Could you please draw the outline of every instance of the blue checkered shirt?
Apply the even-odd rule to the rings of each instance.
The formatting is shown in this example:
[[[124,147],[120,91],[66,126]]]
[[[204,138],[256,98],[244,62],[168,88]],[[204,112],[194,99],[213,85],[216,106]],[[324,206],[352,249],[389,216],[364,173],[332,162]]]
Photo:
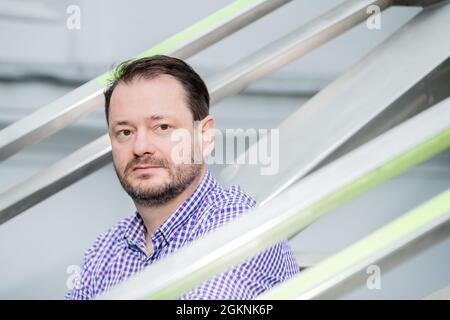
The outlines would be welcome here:
[[[132,216],[121,221],[104,234],[100,235],[85,254],[82,269],[75,287],[65,295],[65,299],[90,299],[108,290],[129,277],[177,250],[192,241],[230,221],[249,210],[256,205],[255,200],[248,196],[237,186],[233,186],[227,189],[221,187],[208,170],[203,180],[196,190],[155,232],[151,238],[153,250],[150,256],[146,251],[145,240],[146,228],[138,212]],[[252,299],[277,284],[295,275],[299,270],[293,253],[287,241],[281,241],[235,267],[218,275],[181,296],[180,299]]]

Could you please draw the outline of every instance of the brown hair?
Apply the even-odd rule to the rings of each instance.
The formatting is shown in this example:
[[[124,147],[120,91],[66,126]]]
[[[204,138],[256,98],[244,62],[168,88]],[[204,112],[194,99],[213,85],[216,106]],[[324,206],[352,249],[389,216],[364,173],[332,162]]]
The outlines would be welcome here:
[[[209,107],[210,99],[207,87],[201,78],[188,64],[181,60],[176,58],[163,55],[157,55],[149,57],[128,60],[120,64],[113,72],[114,76],[112,80],[104,91],[105,101],[105,111],[107,123],[109,124],[109,107],[112,94],[118,83],[129,83],[136,78],[153,79],[161,75],[170,75],[177,79],[182,85],[185,91],[188,105],[193,115],[194,120],[201,120],[209,114]]]

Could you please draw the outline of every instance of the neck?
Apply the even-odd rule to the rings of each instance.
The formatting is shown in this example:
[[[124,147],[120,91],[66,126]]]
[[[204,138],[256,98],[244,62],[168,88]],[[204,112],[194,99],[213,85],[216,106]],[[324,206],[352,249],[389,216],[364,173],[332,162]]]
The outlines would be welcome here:
[[[136,207],[144,223],[147,230],[146,239],[150,239],[153,234],[176,210],[183,203],[193,194],[202,181],[206,173],[206,166],[201,168],[201,172],[197,178],[179,195],[177,197],[166,203],[158,206],[146,207],[136,204]]]

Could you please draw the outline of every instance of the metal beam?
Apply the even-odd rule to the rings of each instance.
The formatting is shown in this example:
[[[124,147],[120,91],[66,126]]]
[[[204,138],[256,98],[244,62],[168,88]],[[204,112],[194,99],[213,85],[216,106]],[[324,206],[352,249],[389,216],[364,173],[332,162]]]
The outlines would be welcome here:
[[[394,5],[401,6],[418,6],[425,7],[437,4],[444,3],[449,0],[394,0]]]
[[[250,84],[270,73],[299,58],[365,20],[371,15],[367,12],[367,8],[372,5],[378,6],[380,10],[384,10],[390,6],[392,2],[391,0],[349,0],[335,7],[308,23],[302,26],[280,39],[270,44],[263,48],[257,53],[242,60],[230,67],[224,72],[213,78],[209,79],[208,86],[214,95],[211,103],[216,103],[225,97],[236,94]]]
[[[72,91],[61,98],[39,109],[30,115],[14,123],[0,131],[0,161],[9,157],[27,146],[42,140],[76,121],[83,116],[88,114],[104,105],[103,89],[112,75],[112,72],[107,72]],[[137,56],[138,58],[158,54],[164,54],[185,59],[204,49],[290,1],[291,0],[238,0],[161,43]]]
[[[438,228],[445,225],[450,227],[450,189],[434,198],[369,235],[320,263],[316,266],[300,274],[258,297],[260,299],[310,299],[324,294],[329,289],[339,285],[353,275],[402,248],[415,243],[415,240],[438,231],[448,236],[450,228]]]
[[[308,174],[322,161],[385,110],[407,91],[449,57],[450,49],[447,31],[450,27],[450,5],[447,5],[425,9],[346,72],[303,105],[279,126],[279,151],[276,155],[278,162],[278,169],[275,174],[260,175],[268,166],[264,164],[231,165],[223,170],[222,175],[225,184],[238,184],[248,193],[256,199],[259,205],[263,205],[295,182]],[[267,136],[250,147],[247,153],[257,154],[261,146],[272,145]],[[420,54],[410,54],[413,52],[420,52]]]
[[[437,291],[430,294],[423,298],[423,300],[450,300],[450,285],[447,286]]]
[[[362,21],[367,17],[366,7],[376,3],[382,8],[386,8],[391,1],[379,0],[350,0],[328,12],[247,58],[239,62],[223,73],[206,82],[209,89],[212,101],[218,101],[226,95],[235,93],[266,74],[279,68],[334,37]],[[91,173],[103,165],[109,163],[111,158],[107,156],[112,149],[107,134],[87,146],[80,149],[70,156],[27,180],[0,194],[0,223],[4,222],[62,189]],[[101,155],[102,159],[96,159],[93,155]]]
[[[296,234],[324,215],[370,189],[445,150],[450,147],[450,97],[436,106],[420,114],[324,168],[312,174],[282,193],[264,206],[258,208],[209,234],[150,266],[142,272],[130,278],[99,298],[110,299],[140,299],[144,298],[165,299],[175,298],[199,284],[239,263],[281,240]]]
[[[92,142],[44,170],[36,174],[32,178],[9,189],[0,194],[0,208],[4,208],[0,213],[0,224],[2,224],[30,207],[30,201],[37,203],[56,193],[64,187],[73,183],[79,180],[79,176],[85,176],[101,168],[112,160],[110,148],[103,148],[103,146],[110,144],[109,137],[106,135]]]
[[[409,260],[439,245],[448,240],[450,233],[450,222],[447,221],[422,235],[396,250],[379,259],[371,265],[376,265],[383,274],[386,274],[403,265],[404,267],[409,261]],[[369,270],[366,268],[358,272],[355,272],[338,284],[326,290],[321,294],[314,297],[314,299],[333,299],[331,300],[341,299],[363,285],[367,284]]]
[[[323,166],[336,160],[336,159],[373,139],[383,133],[419,113],[450,96],[450,86],[447,84],[450,83],[450,58],[447,58],[444,62],[437,67],[425,77],[384,110],[349,139],[345,142],[316,166],[312,170],[316,170]]]

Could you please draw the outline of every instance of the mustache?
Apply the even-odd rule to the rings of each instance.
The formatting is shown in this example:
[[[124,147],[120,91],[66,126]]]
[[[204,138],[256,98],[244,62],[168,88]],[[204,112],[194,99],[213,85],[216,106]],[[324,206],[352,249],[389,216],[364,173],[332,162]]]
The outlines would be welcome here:
[[[130,172],[128,171],[133,170],[134,167],[138,165],[152,165],[161,167],[165,168],[169,167],[169,165],[167,161],[163,159],[151,156],[150,157],[140,158],[136,158],[130,161],[127,165],[125,169],[125,173]]]

